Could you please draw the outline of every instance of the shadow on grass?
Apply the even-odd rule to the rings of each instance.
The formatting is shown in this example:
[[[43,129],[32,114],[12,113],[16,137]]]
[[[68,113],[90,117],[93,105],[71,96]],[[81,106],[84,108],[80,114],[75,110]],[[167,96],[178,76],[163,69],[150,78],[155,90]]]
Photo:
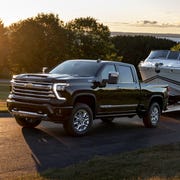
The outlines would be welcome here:
[[[144,128],[143,128],[142,124],[134,123],[117,122],[108,124],[97,121],[94,125],[92,129],[87,136],[83,137],[71,137],[66,135],[61,125],[56,125],[60,127],[57,127],[52,123],[47,122],[43,124],[47,127],[41,126],[35,129],[22,128],[22,132],[25,140],[32,152],[32,156],[36,164],[38,172],[41,172],[50,168],[60,168],[83,161],[87,161],[95,156],[101,156],[115,154],[121,152],[131,151],[145,147],[149,145],[148,139],[153,136],[152,134],[156,135],[156,130],[150,131]],[[143,141],[138,142],[140,138]],[[143,140],[145,136],[147,139]]]
[[[146,150],[141,148],[151,147],[153,144],[152,142],[158,138],[162,134],[170,133],[169,129],[158,128],[154,129],[148,129],[144,128],[141,122],[135,118],[136,119],[127,121],[125,119],[119,122],[116,119],[114,123],[107,124],[97,120],[88,135],[84,137],[76,137],[76,138],[67,136],[62,128],[62,126],[47,122],[38,128],[34,129],[22,128],[22,132],[25,140],[32,152],[32,157],[36,164],[37,170],[40,174],[40,178],[57,179],[134,179],[148,179],[155,177],[155,180],[164,179],[168,178],[171,179],[179,178],[180,166],[180,145],[160,146]],[[119,155],[110,156],[117,153]],[[142,149],[134,152],[133,151],[138,149]]]
[[[110,180],[119,179],[129,179],[138,180],[142,179],[149,180],[166,180],[164,179],[173,180],[180,180],[180,143],[177,144],[173,144],[161,146],[157,146],[149,149],[144,149],[137,151],[115,155],[107,157],[96,157],[84,163],[82,163],[57,170],[50,170],[42,174],[41,176],[51,179],[67,179],[80,180],[87,179],[85,180],[98,179],[106,179]]]

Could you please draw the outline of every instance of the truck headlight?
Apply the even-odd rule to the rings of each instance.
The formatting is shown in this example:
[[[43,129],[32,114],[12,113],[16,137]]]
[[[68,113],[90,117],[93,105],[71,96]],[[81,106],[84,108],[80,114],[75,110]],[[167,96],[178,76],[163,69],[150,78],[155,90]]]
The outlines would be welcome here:
[[[62,97],[61,96],[60,92],[58,91],[64,91],[67,86],[68,88],[69,84],[67,83],[55,83],[53,86],[53,90],[56,96],[59,100],[66,100],[66,98]]]

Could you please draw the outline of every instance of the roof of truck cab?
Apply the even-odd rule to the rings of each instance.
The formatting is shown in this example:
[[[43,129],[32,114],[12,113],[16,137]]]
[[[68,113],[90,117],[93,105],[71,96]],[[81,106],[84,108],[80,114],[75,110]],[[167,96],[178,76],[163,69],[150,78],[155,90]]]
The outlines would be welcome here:
[[[132,64],[120,62],[116,61],[104,60],[97,59],[99,60],[91,59],[73,59],[69,61],[82,61],[95,62],[104,64],[107,63],[111,64],[111,63],[115,64],[124,65],[134,66]]]

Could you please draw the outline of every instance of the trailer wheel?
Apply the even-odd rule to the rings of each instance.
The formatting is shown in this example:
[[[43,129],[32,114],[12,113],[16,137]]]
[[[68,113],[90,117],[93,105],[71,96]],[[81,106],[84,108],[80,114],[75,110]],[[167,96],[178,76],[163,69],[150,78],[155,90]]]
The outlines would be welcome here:
[[[145,127],[150,128],[158,127],[157,126],[160,119],[161,112],[159,104],[155,102],[154,102],[150,105],[149,109],[146,114],[143,118],[143,122]]]

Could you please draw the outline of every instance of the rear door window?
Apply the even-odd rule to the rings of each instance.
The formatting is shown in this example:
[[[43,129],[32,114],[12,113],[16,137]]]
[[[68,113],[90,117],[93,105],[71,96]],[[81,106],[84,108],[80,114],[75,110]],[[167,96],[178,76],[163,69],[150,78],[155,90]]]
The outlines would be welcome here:
[[[131,68],[129,66],[125,66],[121,65],[123,66],[119,65],[121,66],[117,66],[117,70],[119,73],[119,78],[118,83],[134,83],[134,78],[133,77]]]

